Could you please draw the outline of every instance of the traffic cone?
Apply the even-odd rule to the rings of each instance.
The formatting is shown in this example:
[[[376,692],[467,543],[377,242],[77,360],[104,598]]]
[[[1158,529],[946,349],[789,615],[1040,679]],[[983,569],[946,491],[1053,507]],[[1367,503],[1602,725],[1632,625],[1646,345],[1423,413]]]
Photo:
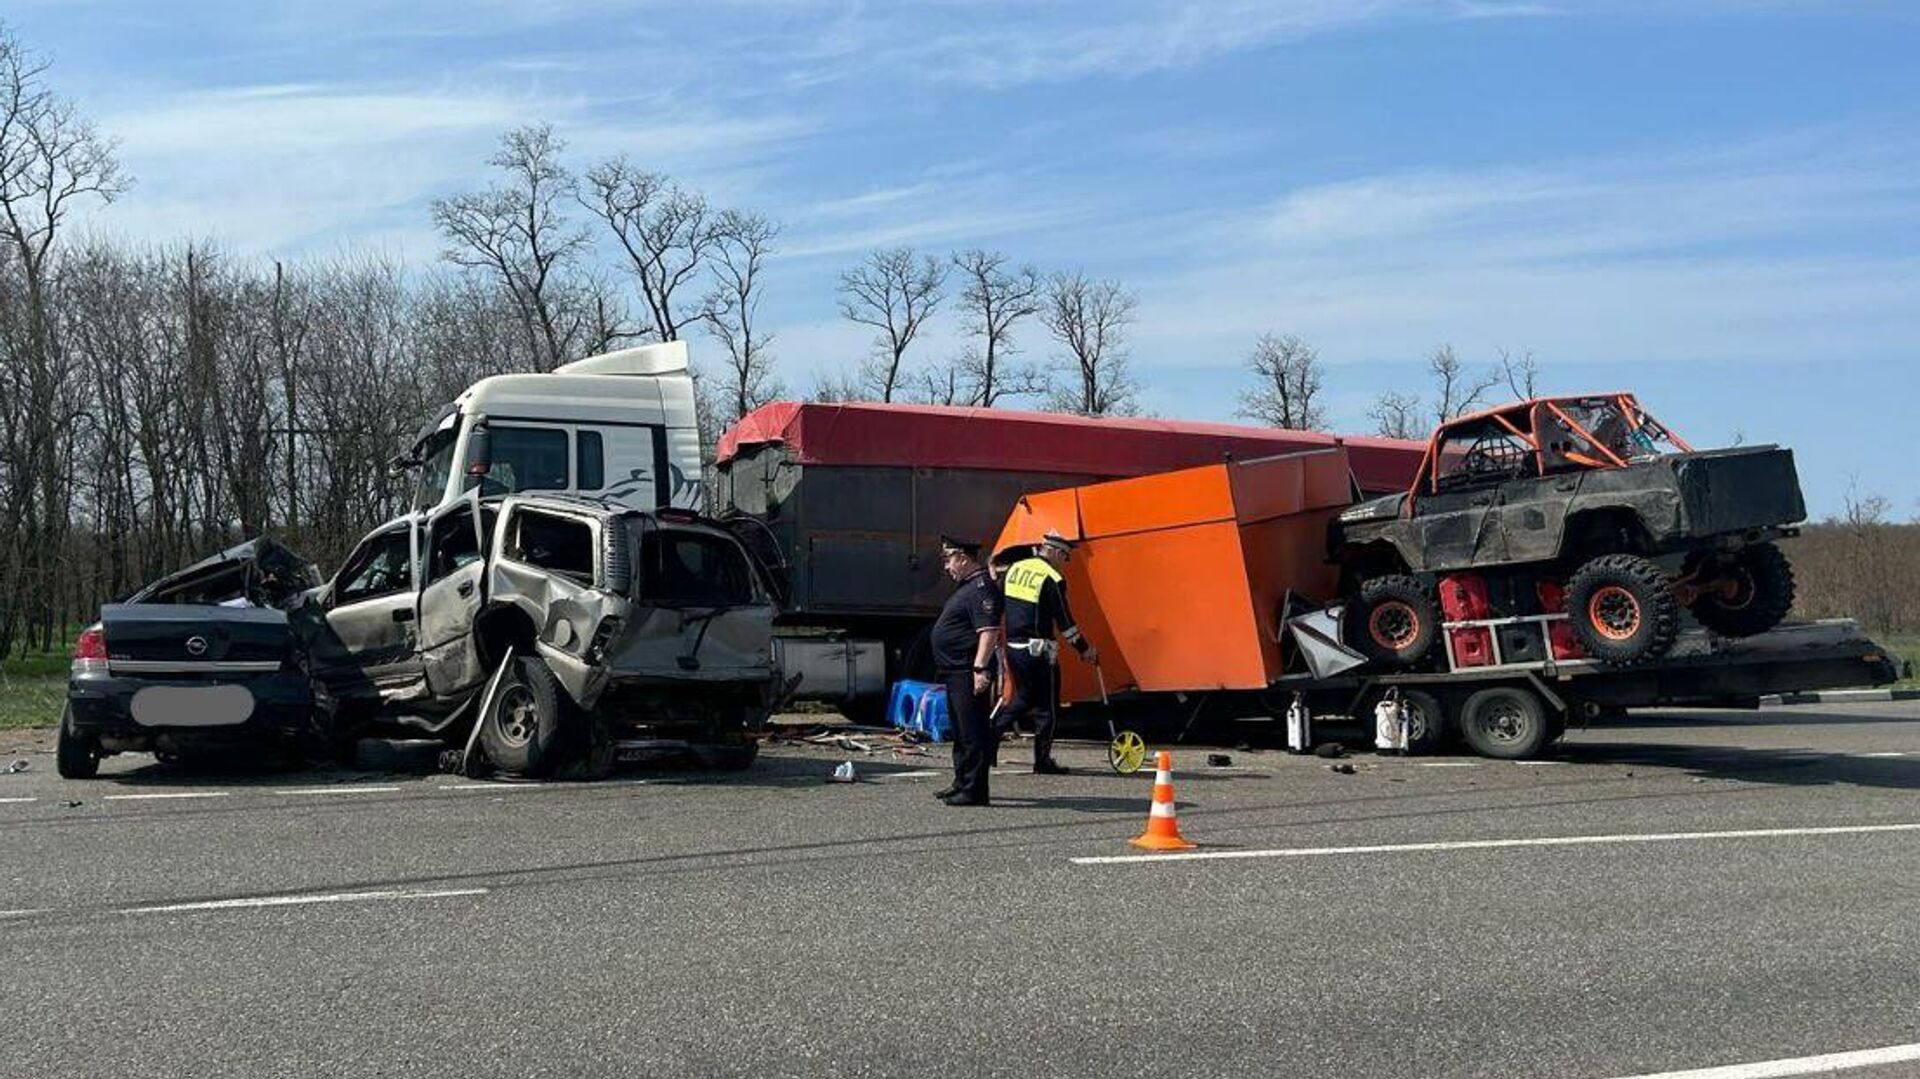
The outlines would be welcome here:
[[[1172,763],[1170,751],[1162,750],[1157,755],[1156,774],[1151,807],[1145,831],[1129,842],[1140,848],[1155,851],[1171,851],[1192,849],[1197,845],[1183,838],[1178,827],[1172,781]]]

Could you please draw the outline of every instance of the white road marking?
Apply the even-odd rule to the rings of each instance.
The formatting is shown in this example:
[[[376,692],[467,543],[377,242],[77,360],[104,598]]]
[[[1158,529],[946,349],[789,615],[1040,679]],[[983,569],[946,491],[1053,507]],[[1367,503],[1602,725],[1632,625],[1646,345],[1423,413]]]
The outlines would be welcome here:
[[[487,888],[431,891],[410,891],[386,890],[355,892],[287,895],[122,908],[118,913],[133,914],[209,911],[333,903],[425,899],[488,894]]]
[[[1860,754],[1860,756],[1868,758],[1897,758],[1907,755],[1901,751],[1890,751],[1888,752],[1876,752]]]
[[[0,910],[0,918],[13,918],[24,917],[45,912],[46,908],[31,908],[26,909]]]
[[[1781,1079],[1788,1077],[1831,1073],[1865,1067],[1920,1060],[1920,1044],[1906,1044],[1872,1049],[1796,1058],[1622,1077],[1622,1079]]]
[[[7,797],[5,798],[0,798],[0,804],[8,804],[29,803],[38,800],[34,797]]]
[[[232,792],[224,791],[205,791],[203,792],[179,792],[105,795],[102,800],[152,800],[216,798],[229,796]]]
[[[1568,762],[1558,760],[1536,759],[1529,760],[1515,760],[1507,763],[1519,765],[1534,766],[1555,766],[1564,765]]]
[[[1475,762],[1459,761],[1446,761],[1442,762],[1416,762],[1418,766],[1430,768],[1472,768],[1480,766]]]
[[[1419,852],[1437,852],[1532,847],[1552,847],[1709,840],[1864,834],[1920,831],[1920,823],[1737,830],[1706,832],[1623,834],[1453,841],[1357,846],[1205,851],[1161,854],[1080,857],[1069,859],[1072,864],[1085,865],[1298,857]]]
[[[559,789],[542,785],[490,782],[477,782],[475,783],[438,785],[430,789],[438,791],[459,791],[480,790],[503,791]]]
[[[938,777],[948,773],[936,770],[915,770],[910,771],[891,773],[878,773],[872,778],[881,779],[912,779]]]
[[[274,794],[287,795],[396,792],[403,788],[396,786],[367,786],[342,784],[334,786],[274,790]]]

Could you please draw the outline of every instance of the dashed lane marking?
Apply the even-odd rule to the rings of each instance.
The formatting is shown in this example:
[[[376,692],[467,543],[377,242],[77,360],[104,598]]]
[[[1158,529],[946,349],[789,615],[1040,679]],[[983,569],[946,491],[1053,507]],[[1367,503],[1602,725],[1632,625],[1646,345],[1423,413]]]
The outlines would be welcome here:
[[[1905,1044],[1871,1049],[1786,1059],[1639,1075],[1621,1079],[1772,1079],[1819,1074],[1830,1074],[1853,1069],[1920,1060],[1920,1044]]]
[[[1867,758],[1896,758],[1908,755],[1901,751],[1888,751],[1886,752],[1873,752],[1858,755]]]
[[[1416,762],[1417,766],[1429,768],[1474,768],[1479,766],[1477,762],[1463,761],[1441,761],[1437,762]]]
[[[319,795],[349,793],[372,793],[395,792],[402,790],[400,786],[369,786],[344,784],[334,786],[285,789],[274,790],[274,794],[287,795]]]
[[[1160,863],[1212,860],[1224,860],[1479,850],[1536,847],[1556,847],[1642,843],[1870,834],[1920,831],[1920,823],[1738,830],[1702,832],[1619,834],[1452,841],[1358,846],[1204,851],[1178,853],[1081,857],[1069,859],[1072,864],[1089,865]]]
[[[24,909],[0,910],[0,919],[25,917],[46,912],[46,908],[32,908]]]
[[[0,799],[0,804],[9,804],[30,803],[38,800],[34,797],[6,797]]]
[[[228,797],[232,792],[224,791],[195,791],[193,792],[176,792],[104,795],[102,800],[166,800]]]
[[[489,894],[487,888],[431,891],[402,891],[396,890],[284,895],[122,908],[117,912],[127,914],[180,913],[185,912],[214,911],[318,904],[429,899]]]

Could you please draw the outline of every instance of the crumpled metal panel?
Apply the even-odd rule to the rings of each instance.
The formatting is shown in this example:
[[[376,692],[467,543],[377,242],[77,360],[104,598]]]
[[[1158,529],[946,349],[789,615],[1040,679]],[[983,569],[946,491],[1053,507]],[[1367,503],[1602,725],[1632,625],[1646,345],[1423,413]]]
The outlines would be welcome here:
[[[612,680],[735,682],[773,678],[772,635],[773,609],[768,605],[753,605],[710,612],[706,609],[634,608],[630,619],[610,644],[604,663]]]

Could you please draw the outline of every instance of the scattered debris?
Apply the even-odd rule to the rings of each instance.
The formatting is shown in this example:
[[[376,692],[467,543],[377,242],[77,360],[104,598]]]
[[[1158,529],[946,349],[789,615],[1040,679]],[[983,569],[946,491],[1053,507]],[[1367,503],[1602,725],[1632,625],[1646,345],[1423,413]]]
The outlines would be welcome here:
[[[12,761],[2,769],[0,771],[9,774],[24,772],[30,769],[31,765],[31,761],[21,758]]]
[[[1314,747],[1312,751],[1316,756],[1328,759],[1334,759],[1343,757],[1347,755],[1345,746],[1337,742],[1329,742]]]
[[[1208,753],[1206,759],[1206,763],[1208,767],[1218,767],[1223,768],[1232,766],[1232,759],[1230,755],[1223,753]]]
[[[62,804],[67,808],[76,808],[82,806],[84,803],[80,800],[67,800]]]
[[[835,768],[828,778],[828,782],[854,783],[857,779],[853,762],[849,760],[843,762]]]
[[[1356,770],[1355,766],[1349,763],[1342,762],[1333,764],[1328,766],[1329,770],[1339,774],[1351,775],[1356,774]]]

